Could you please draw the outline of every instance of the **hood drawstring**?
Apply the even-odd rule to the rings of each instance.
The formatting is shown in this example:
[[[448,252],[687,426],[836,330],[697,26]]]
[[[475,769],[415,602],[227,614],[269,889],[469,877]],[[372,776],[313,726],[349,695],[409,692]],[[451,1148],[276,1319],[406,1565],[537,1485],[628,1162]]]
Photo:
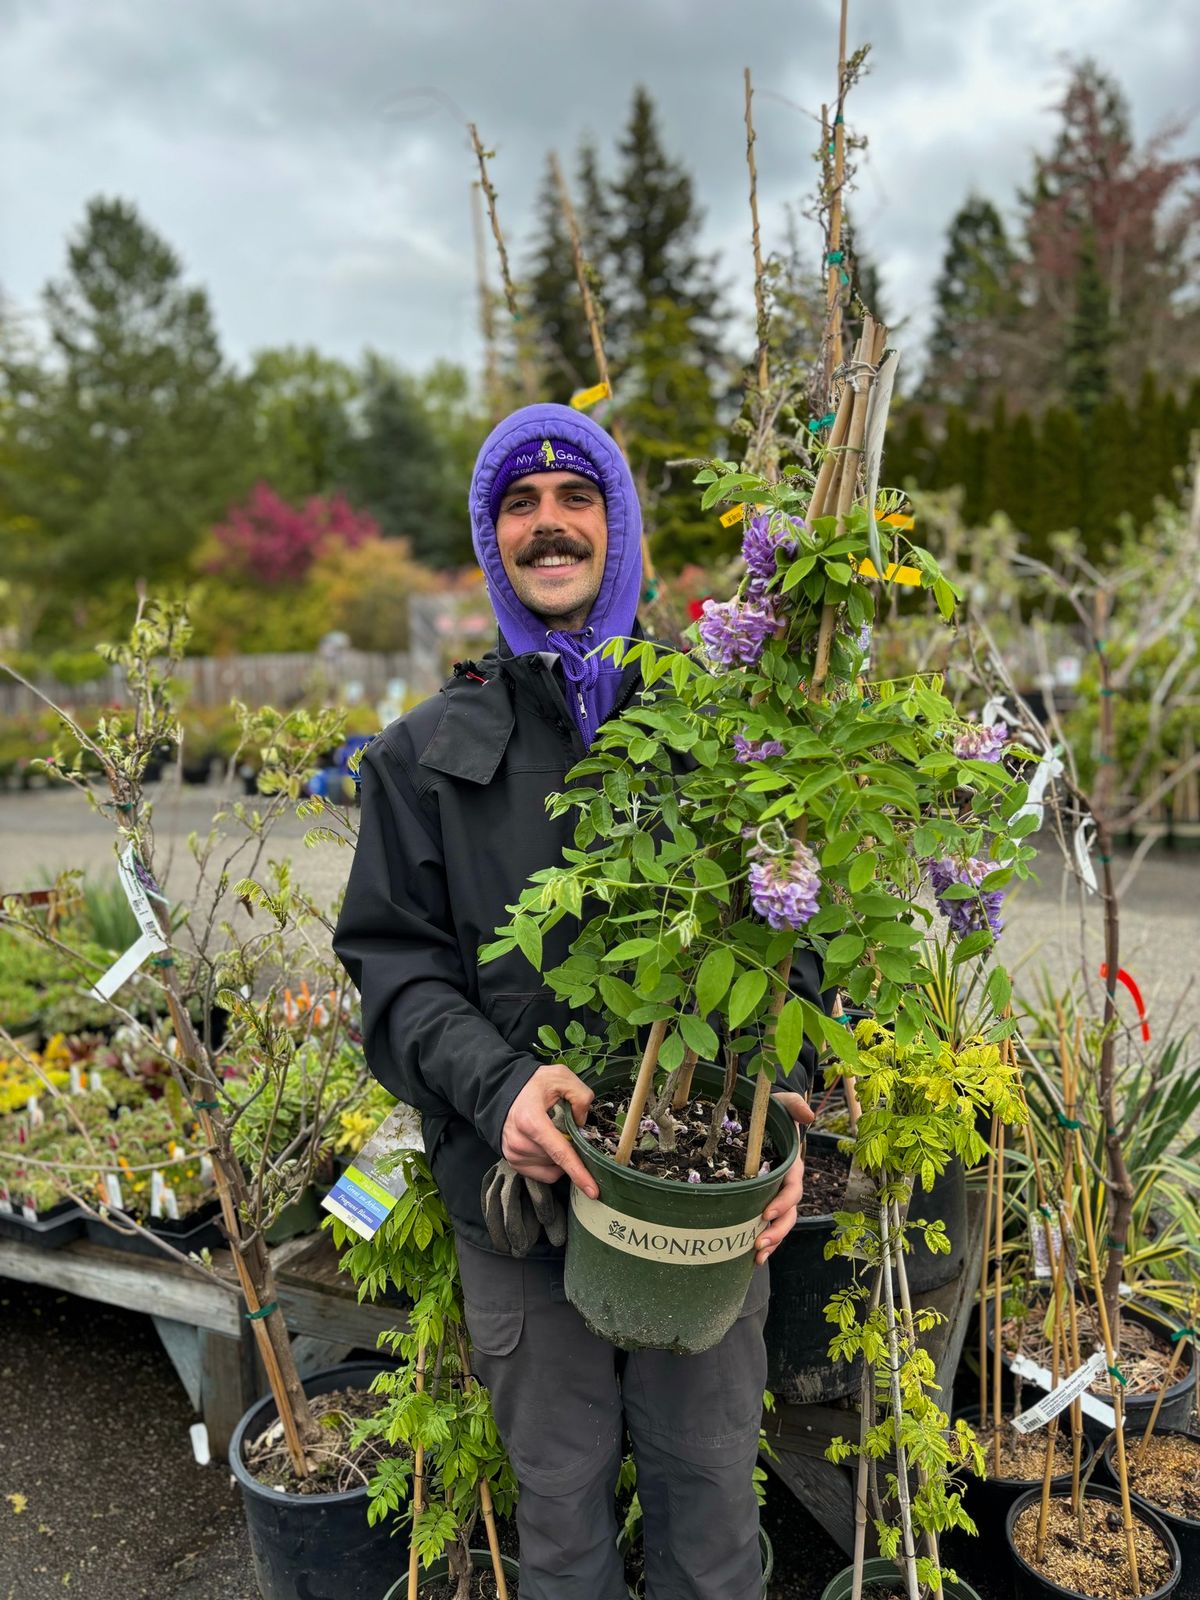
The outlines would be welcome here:
[[[589,625],[576,634],[555,630],[546,630],[546,643],[558,652],[565,680],[575,689],[581,731],[586,743],[590,745],[590,734],[587,728],[596,710],[595,691],[601,677],[602,663],[594,645],[595,629]]]

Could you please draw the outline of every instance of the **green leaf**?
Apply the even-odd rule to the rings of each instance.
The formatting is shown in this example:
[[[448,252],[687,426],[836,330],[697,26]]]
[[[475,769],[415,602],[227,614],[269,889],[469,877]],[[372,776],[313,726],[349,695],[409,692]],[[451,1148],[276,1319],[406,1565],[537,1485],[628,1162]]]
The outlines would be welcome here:
[[[859,893],[875,875],[877,865],[877,857],[873,850],[859,852],[851,866],[848,875],[848,885],[851,893]]]
[[[807,576],[812,570],[816,562],[816,555],[808,554],[799,558],[789,566],[781,585],[781,592],[787,593]]]
[[[513,921],[513,930],[517,942],[530,965],[540,973],[542,960],[542,936],[540,926],[528,917],[519,914]]]
[[[884,976],[894,982],[903,984],[910,981],[914,957],[909,952],[883,948],[876,952],[875,963]]]
[[[846,932],[833,939],[826,950],[826,960],[837,965],[844,965],[857,960],[865,948],[866,941],[862,935],[856,932]]]
[[[1002,1013],[1011,1000],[1012,990],[1011,978],[1005,968],[997,966],[990,973],[986,987],[987,996],[996,1014]]]
[[[843,1062],[852,1065],[858,1065],[858,1052],[857,1047],[848,1029],[832,1018],[824,1017],[822,1025],[826,1042],[833,1054]]]
[[[698,972],[695,987],[696,1000],[698,1012],[704,1016],[720,1007],[728,993],[735,969],[735,962],[732,954],[725,946],[714,946],[702,962]]]
[[[641,1002],[629,984],[618,978],[605,975],[598,978],[598,987],[606,1008],[619,1018],[626,1018]]]
[[[858,835],[854,832],[843,832],[828,842],[821,853],[821,864],[826,867],[833,867],[844,861],[853,853],[858,842]]]
[[[666,1037],[659,1053],[658,1064],[667,1072],[673,1071],[681,1064],[684,1054],[684,1042],[678,1031],[672,1030]]]
[[[826,565],[826,571],[830,579],[841,585],[849,585],[853,576],[852,569],[845,563],[830,560]]]
[[[967,934],[959,943],[954,952],[951,963],[956,966],[990,948],[993,942],[993,937],[989,930],[981,929]]]
[[[704,1059],[715,1060],[719,1049],[718,1037],[712,1027],[700,1017],[691,1013],[684,1013],[679,1020],[679,1030],[686,1045]]]
[[[728,1019],[731,1028],[735,1028],[755,1011],[767,988],[767,975],[758,968],[742,973],[735,984],[729,998]]]
[[[796,997],[792,997],[785,1004],[776,1023],[774,1038],[775,1052],[781,1069],[785,1072],[790,1071],[798,1058],[803,1042],[804,1034],[802,1005]]]
[[[657,941],[647,937],[638,937],[623,942],[606,953],[603,959],[609,962],[623,962],[634,960],[643,955],[656,951],[658,947]]]

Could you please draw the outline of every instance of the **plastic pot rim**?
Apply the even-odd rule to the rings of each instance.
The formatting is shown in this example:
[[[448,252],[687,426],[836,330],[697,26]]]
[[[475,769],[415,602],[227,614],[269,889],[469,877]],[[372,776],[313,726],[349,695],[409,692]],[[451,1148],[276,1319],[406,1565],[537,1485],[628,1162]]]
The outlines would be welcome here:
[[[321,1507],[343,1505],[355,1500],[366,1501],[368,1490],[367,1484],[343,1491],[302,1495],[266,1486],[252,1476],[244,1462],[243,1451],[248,1437],[270,1425],[268,1419],[279,1415],[274,1396],[268,1393],[247,1410],[237,1424],[229,1445],[228,1466],[242,1492],[267,1503],[296,1505],[308,1502]],[[372,1378],[380,1371],[389,1370],[386,1362],[355,1361],[343,1363],[313,1373],[302,1379],[301,1386],[307,1396],[311,1386],[337,1373],[370,1373]],[[345,1387],[369,1389],[369,1380],[364,1384],[346,1383]]]
[[[1005,1522],[1006,1542],[1013,1560],[1019,1568],[1045,1587],[1049,1592],[1066,1600],[1089,1600],[1080,1591],[1063,1588],[1026,1561],[1017,1548],[1014,1537],[1015,1523],[1026,1507],[1040,1501],[1041,1489],[1035,1488],[1021,1494],[1010,1506]],[[1182,1559],[1178,1544],[1170,1529],[1156,1512],[1136,1507],[1136,1514],[1160,1538],[1172,1559],[1171,1571],[1166,1581],[1153,1591],[1141,1595],[1139,1600],[1165,1600],[1174,1590],[1182,1574]],[[1092,1482],[1087,1488],[1083,1499],[1100,1499],[1120,1505],[1120,1491]]]
[[[901,1576],[897,1563],[888,1558],[877,1556],[866,1558],[864,1562],[864,1583]],[[970,1583],[960,1578],[953,1584],[944,1584],[944,1592],[949,1595],[970,1596],[974,1600],[980,1600],[978,1593]],[[853,1575],[853,1566],[849,1565],[836,1572],[821,1593],[821,1600],[826,1600],[841,1578]],[[846,1590],[847,1600],[851,1591],[848,1584]]]
[[[666,1179],[643,1173],[631,1164],[623,1166],[585,1139],[572,1116],[568,1118],[567,1131],[575,1148],[587,1162],[605,1173],[631,1178],[650,1192],[676,1196],[685,1193],[703,1193],[707,1197],[717,1194],[750,1196],[773,1185],[777,1186],[798,1157],[801,1143],[798,1129],[791,1116],[784,1112],[792,1133],[789,1149],[781,1161],[766,1173],[726,1182],[693,1184],[675,1179]],[[603,1085],[610,1074],[625,1076],[625,1069],[605,1067],[583,1071],[579,1076],[591,1089]],[[753,1086],[753,1081],[739,1074],[737,1083]],[[712,1063],[697,1064],[712,1067]]]

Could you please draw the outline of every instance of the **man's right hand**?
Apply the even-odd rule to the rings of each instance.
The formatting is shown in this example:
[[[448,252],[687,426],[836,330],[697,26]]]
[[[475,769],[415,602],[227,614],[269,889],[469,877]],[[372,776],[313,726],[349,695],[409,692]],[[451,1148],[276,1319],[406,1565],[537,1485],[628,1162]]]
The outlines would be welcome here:
[[[502,1155],[519,1174],[546,1183],[553,1183],[565,1174],[591,1199],[598,1198],[598,1188],[568,1138],[555,1127],[549,1115],[550,1108],[559,1100],[566,1100],[577,1126],[582,1126],[594,1096],[573,1071],[561,1063],[540,1066],[513,1102],[503,1128]]]

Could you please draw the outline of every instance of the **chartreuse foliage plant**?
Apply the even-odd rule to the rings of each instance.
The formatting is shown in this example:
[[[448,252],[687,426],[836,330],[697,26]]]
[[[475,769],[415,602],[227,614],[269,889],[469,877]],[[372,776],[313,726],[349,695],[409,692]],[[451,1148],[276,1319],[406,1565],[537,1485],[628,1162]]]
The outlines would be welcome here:
[[[1026,1120],[1017,1067],[1007,1046],[975,1037],[957,1046],[924,1031],[902,1044],[891,1029],[869,1019],[858,1023],[855,1084],[861,1109],[852,1149],[859,1178],[850,1189],[861,1205],[838,1212],[825,1256],[845,1255],[861,1265],[853,1283],[833,1296],[824,1313],[835,1329],[829,1352],[834,1360],[863,1360],[863,1403],[858,1441],[835,1437],[826,1454],[836,1463],[857,1455],[861,1464],[858,1500],[859,1560],[866,1523],[865,1475],[887,1459],[875,1525],[880,1554],[900,1562],[910,1580],[909,1593],[936,1594],[943,1586],[937,1539],[951,1529],[977,1532],[962,1504],[960,1472],[984,1473],[984,1454],[970,1427],[960,1419],[952,1426],[942,1405],[934,1362],[920,1340],[942,1320],[939,1312],[911,1305],[903,1258],[919,1235],[930,1250],[948,1252],[952,1246],[942,1223],[921,1218],[920,1199],[954,1158],[974,1166],[988,1149],[976,1130],[979,1113],[1013,1125]]]
[[[643,641],[617,641],[613,653],[640,666],[647,693],[603,726],[549,809],[575,817],[574,844],[559,863],[536,873],[484,959],[518,949],[573,1008],[598,1007],[605,1022],[593,1059],[629,1052],[648,1023],[666,1025],[657,1065],[669,1074],[691,1057],[719,1062],[730,1042],[755,1074],[793,1068],[805,1038],[853,1072],[860,1050],[848,1030],[787,987],[791,955],[801,945],[819,955],[827,983],[873,1011],[902,1048],[937,1034],[925,944],[949,933],[955,970],[991,957],[1006,887],[1031,873],[1033,819],[1017,816],[1027,796],[1012,749],[957,717],[937,678],[869,679],[870,634],[878,585],[859,574],[869,546],[866,509],[808,521],[802,512],[811,488],[800,472],[776,483],[718,462],[700,473],[706,510],[726,499],[746,505],[745,576],[733,600],[709,603],[682,651]],[[949,622],[957,595],[927,550],[906,543],[898,559],[917,570]],[[566,960],[546,962],[544,936],[564,918],[581,919]],[[998,966],[986,980],[992,1004],[991,1043],[1009,1026],[998,1018],[1011,986]]]
[[[391,1449],[368,1486],[370,1523],[415,1509],[415,1462],[421,1460],[422,1495],[411,1538],[425,1566],[447,1554],[453,1581],[465,1595],[471,1576],[469,1549],[480,1511],[510,1514],[515,1506],[517,1485],[495,1425],[487,1392],[472,1379],[453,1228],[423,1155],[408,1149],[399,1158],[405,1179],[405,1191],[373,1239],[364,1241],[336,1219],[329,1219],[337,1246],[346,1249],[339,1264],[355,1278],[360,1298],[376,1299],[387,1287],[398,1291],[411,1302],[405,1328],[383,1335],[381,1341],[402,1363],[377,1375],[372,1388],[387,1397],[380,1409],[357,1425],[355,1443],[370,1438]]]

